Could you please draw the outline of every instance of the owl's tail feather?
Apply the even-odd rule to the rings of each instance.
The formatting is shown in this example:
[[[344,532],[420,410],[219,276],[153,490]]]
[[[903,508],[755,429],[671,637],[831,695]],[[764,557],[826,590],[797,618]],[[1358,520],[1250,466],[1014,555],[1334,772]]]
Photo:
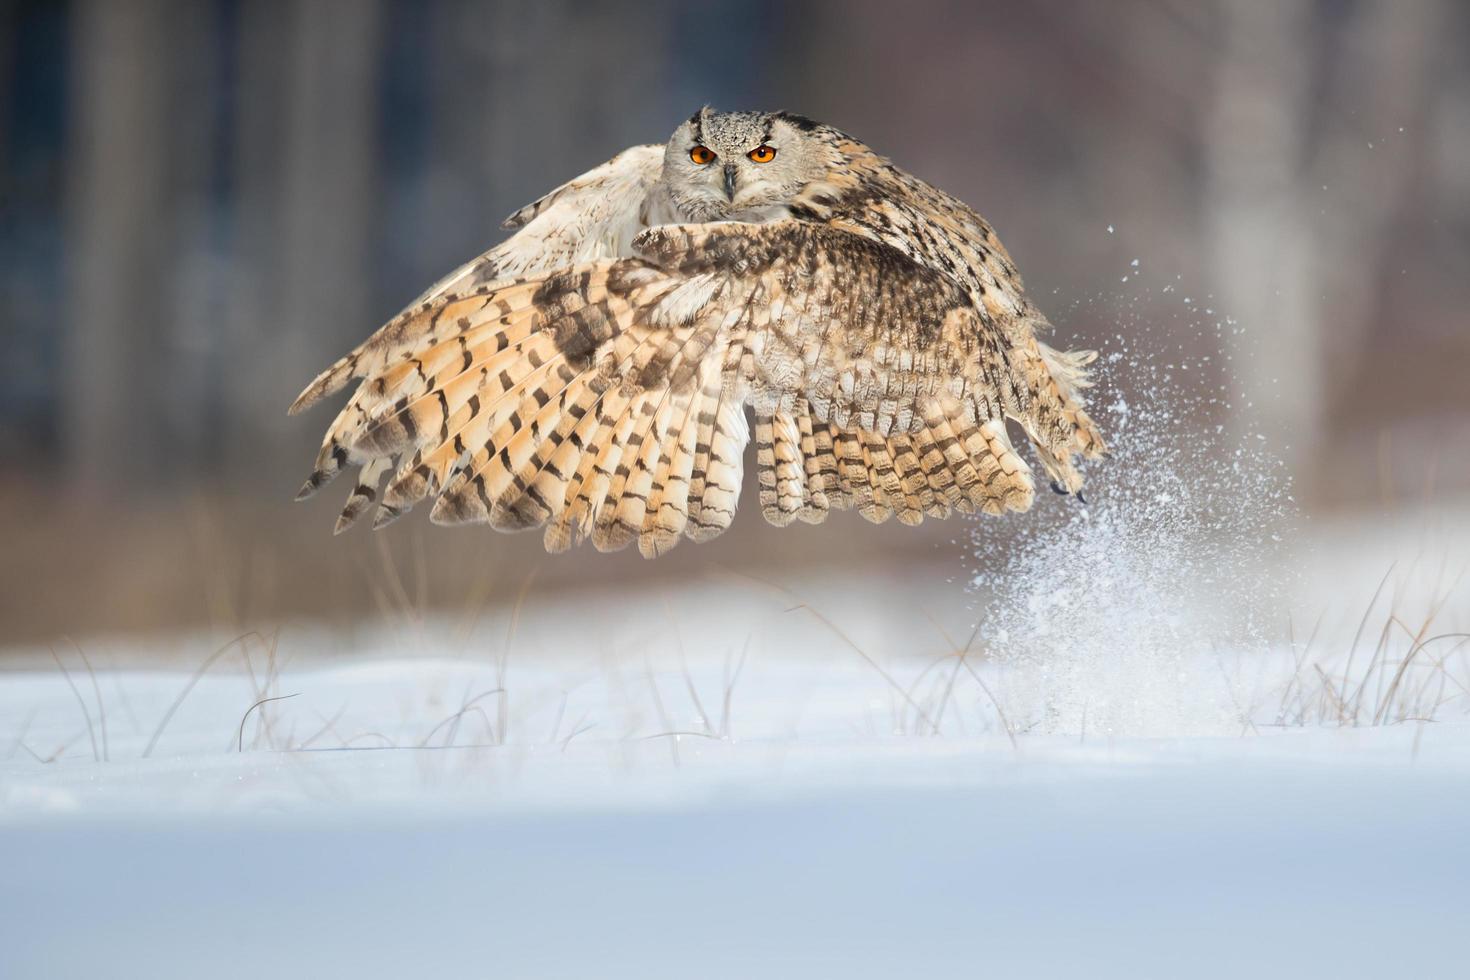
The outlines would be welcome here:
[[[785,525],[795,517],[819,523],[830,509],[856,508],[864,518],[879,524],[894,516],[906,524],[919,524],[925,516],[944,518],[953,512],[997,514],[1028,509],[1034,498],[1034,482],[1029,468],[1012,447],[1002,421],[992,420],[977,424],[956,399],[929,399],[920,404],[922,423],[909,432],[877,433],[840,427],[813,419],[808,404],[798,399],[793,415],[756,416],[756,440],[763,515],[774,524]]]
[[[804,436],[795,414],[783,411],[756,411],[754,437],[758,470],[758,497],[763,516],[773,525],[783,527],[795,521],[813,506],[811,489],[807,482],[804,468],[803,439],[811,439],[810,424]]]
[[[694,394],[673,410],[646,502],[642,524],[638,536],[639,550],[645,558],[654,558],[666,553],[678,543],[688,524],[690,483],[697,446],[699,414],[710,392],[701,391]]]
[[[971,513],[973,508],[964,492],[960,488],[957,476],[944,452],[942,431],[936,432],[937,422],[927,423],[912,436],[915,453],[931,494],[931,502],[926,509],[926,515],[946,519],[952,512]]]
[[[734,518],[743,476],[742,454],[750,435],[742,400],[723,390],[717,399],[706,399],[704,411],[713,407],[711,422],[707,431],[702,416],[700,426],[700,442],[696,451],[698,460],[705,444],[704,437],[708,434],[708,450],[703,457],[706,461],[702,471],[697,464],[690,491],[690,514],[685,536],[696,542],[709,541],[729,527]]]
[[[882,523],[903,507],[902,488],[886,438],[876,432],[860,431],[859,439],[863,463],[866,470],[866,483],[872,492],[858,508],[861,516],[874,523]]]
[[[814,422],[805,398],[797,398],[795,409],[796,425],[799,437],[799,451],[803,460],[804,494],[805,505],[798,517],[808,523],[819,523],[824,520],[840,490],[836,477],[836,464],[831,430],[825,425]]]
[[[946,455],[956,459],[963,457],[965,463],[953,463],[962,492],[973,509],[994,516],[1009,511],[1021,512],[1029,509],[1034,499],[1034,482],[1030,468],[1013,448],[1003,419],[991,419],[979,424],[961,415],[949,419],[948,428],[958,444]]]
[[[925,516],[936,511],[937,505],[934,492],[929,482],[929,475],[919,458],[915,440],[908,434],[895,432],[889,438],[895,470],[899,477],[903,493],[904,506],[896,514],[901,522],[910,525],[919,525]]]

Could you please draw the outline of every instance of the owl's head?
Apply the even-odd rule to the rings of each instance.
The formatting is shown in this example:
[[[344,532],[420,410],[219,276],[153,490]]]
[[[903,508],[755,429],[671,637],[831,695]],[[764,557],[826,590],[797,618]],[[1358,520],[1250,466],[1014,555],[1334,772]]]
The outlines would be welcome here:
[[[785,208],[807,184],[824,179],[840,161],[828,129],[793,113],[719,112],[705,106],[677,128],[667,145],[663,165],[663,181],[677,206],[691,221],[764,220],[782,216]]]

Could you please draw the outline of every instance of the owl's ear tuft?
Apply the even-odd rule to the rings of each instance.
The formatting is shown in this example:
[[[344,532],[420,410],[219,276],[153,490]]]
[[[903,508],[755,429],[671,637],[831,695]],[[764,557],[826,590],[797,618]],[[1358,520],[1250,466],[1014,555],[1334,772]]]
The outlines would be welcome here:
[[[695,137],[697,141],[703,138],[702,128],[705,117],[715,112],[714,108],[708,104],[704,104],[689,117],[687,124],[693,128]]]
[[[804,132],[810,132],[818,128],[818,123],[810,118],[797,113],[781,110],[774,114],[774,118],[779,119]]]

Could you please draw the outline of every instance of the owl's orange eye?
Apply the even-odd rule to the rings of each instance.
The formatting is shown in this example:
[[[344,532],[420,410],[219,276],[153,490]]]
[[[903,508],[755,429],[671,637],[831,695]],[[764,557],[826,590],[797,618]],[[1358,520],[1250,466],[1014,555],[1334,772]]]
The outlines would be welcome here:
[[[709,163],[715,159],[715,154],[708,148],[702,145],[697,145],[690,150],[690,157],[693,162],[701,166]]]
[[[776,152],[775,148],[763,144],[748,153],[748,158],[757,163],[767,163],[774,159]]]

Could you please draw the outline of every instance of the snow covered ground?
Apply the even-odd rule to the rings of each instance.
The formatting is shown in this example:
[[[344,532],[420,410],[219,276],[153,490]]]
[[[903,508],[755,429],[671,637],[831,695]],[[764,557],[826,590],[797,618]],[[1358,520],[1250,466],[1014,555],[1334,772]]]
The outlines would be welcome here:
[[[1424,732],[1352,732],[1186,744],[1177,740],[1075,747],[1049,741],[1012,754],[1003,741],[854,740],[841,748],[790,749],[780,770],[764,762],[772,746],[724,744],[685,754],[676,776],[667,759],[636,758],[642,779],[608,779],[600,767],[621,753],[569,748],[569,758],[527,759],[523,780],[480,778],[473,765],[494,765],[473,750],[322,758],[225,758],[211,766],[160,762],[150,784],[173,787],[206,774],[222,797],[233,782],[230,817],[31,820],[0,835],[5,884],[0,972],[7,977],[818,976],[1445,977],[1463,975],[1467,895],[1466,819],[1470,812],[1465,733]],[[340,805],[289,818],[259,811],[281,804],[277,787],[316,784],[315,794],[384,784],[420,787],[411,810]]]
[[[713,578],[664,596],[625,594],[526,605],[479,620],[386,621],[350,636],[299,625],[225,645],[202,635],[153,644],[97,642],[19,658],[30,666],[0,676],[0,977],[774,976],[1012,975],[1167,976],[1454,976],[1464,970],[1463,928],[1470,906],[1470,702],[1464,649],[1423,647],[1399,670],[1414,640],[1389,638],[1373,677],[1374,644],[1392,608],[1408,624],[1438,595],[1412,573],[1372,611],[1353,666],[1343,656],[1373,589],[1380,551],[1361,540],[1351,564],[1326,544],[1316,554],[1337,569],[1343,607],[1313,642],[1216,653],[1162,649],[1147,616],[1118,623],[1141,641],[1112,672],[1075,633],[1110,628],[1088,616],[1071,627],[1046,606],[1061,668],[963,650],[976,598],[939,577],[821,582],[796,598],[764,583]],[[1178,617],[1167,590],[1154,596],[1162,623]],[[1437,615],[1462,616],[1464,596],[1452,594]],[[1149,660],[1167,676],[1140,683]]]
[[[1280,466],[1257,447],[1176,435],[1191,406],[1167,406],[1104,405],[1117,453],[1090,486],[1088,507],[1039,505],[1016,538],[978,524],[973,543],[927,567],[864,568],[818,581],[756,581],[717,570],[675,588],[629,587],[424,619],[408,613],[348,630],[309,624],[262,625],[260,633],[85,642],[4,654],[0,698],[0,977],[801,977],[816,976],[1463,977],[1470,876],[1470,508],[1465,502],[1334,520],[1300,520]]]

